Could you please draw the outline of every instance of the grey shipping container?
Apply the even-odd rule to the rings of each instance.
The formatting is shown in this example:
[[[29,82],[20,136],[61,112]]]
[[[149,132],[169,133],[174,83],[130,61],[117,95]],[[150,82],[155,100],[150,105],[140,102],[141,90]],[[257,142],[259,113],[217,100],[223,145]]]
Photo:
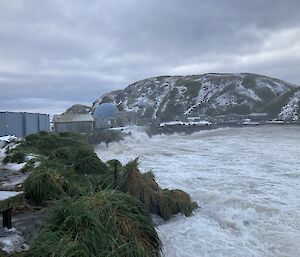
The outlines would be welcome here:
[[[18,112],[0,112],[0,136],[13,135],[21,138],[33,133],[40,132],[38,131],[43,131],[50,132],[50,120],[49,115],[45,114],[34,113]]]

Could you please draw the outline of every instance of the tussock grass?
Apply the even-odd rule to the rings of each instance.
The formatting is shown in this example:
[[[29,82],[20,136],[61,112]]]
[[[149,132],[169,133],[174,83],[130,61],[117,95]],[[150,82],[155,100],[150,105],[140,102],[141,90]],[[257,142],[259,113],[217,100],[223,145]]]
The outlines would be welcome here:
[[[161,243],[153,225],[150,215],[139,201],[133,197],[116,191],[103,191],[93,196],[77,198],[68,198],[58,201],[51,210],[39,233],[37,238],[32,245],[26,256],[35,257],[40,257],[42,252],[44,257],[86,257],[106,256],[117,257],[156,257],[161,256]]]
[[[151,171],[143,174],[138,170],[138,159],[133,160],[135,161],[130,162],[126,165],[124,167],[118,178],[119,188],[122,191],[130,194],[136,197],[144,204],[145,208],[151,212],[160,216],[165,220],[170,219],[172,215],[179,213],[179,212],[187,216],[190,216],[195,208],[197,208],[197,203],[192,202],[188,194],[183,191],[179,190],[170,190],[166,189],[162,190],[156,182],[154,175]]]
[[[39,157],[40,166],[36,169],[33,162],[27,165],[25,171],[28,172],[33,171],[24,184],[25,197],[31,202],[35,204],[46,204],[49,200],[61,198],[66,195],[73,196],[80,196],[95,193],[111,185],[107,177],[109,173],[106,164],[101,161],[94,152],[92,147],[86,143],[85,138],[80,136],[77,140],[77,135],[69,133],[57,134],[38,133],[28,136],[25,141],[20,144],[16,149],[18,151],[27,151],[31,153],[40,154]],[[38,149],[42,146],[47,145],[48,149]],[[39,141],[43,141],[42,145]]]
[[[172,215],[176,214],[180,212],[186,216],[190,216],[195,208],[197,208],[197,204],[195,202],[191,202],[190,196],[185,192],[181,190],[175,189],[177,190],[172,190],[164,189],[159,193],[158,197],[158,201],[157,203],[160,215],[162,217],[166,220],[171,219]]]
[[[35,204],[40,205],[44,204],[48,201],[55,199],[59,199],[60,197],[65,196],[66,187],[66,183],[63,177],[54,172],[50,170],[37,170],[27,178],[23,186],[24,187],[25,197]]]
[[[28,135],[22,143],[15,149],[18,150],[28,151],[40,155],[50,155],[52,151],[57,149],[57,148],[69,146],[74,147],[78,147],[82,145],[87,143],[87,138],[81,134],[73,133],[62,133],[60,134],[43,132],[39,132],[39,133]]]
[[[25,160],[25,154],[22,152],[12,152],[12,153],[6,156],[5,157],[2,162],[5,164],[10,163],[17,163],[19,164],[24,162]]]
[[[55,149],[50,153],[49,160],[53,160],[56,161],[58,160],[63,163],[67,165],[72,165],[74,161],[75,157],[74,149],[72,147],[68,146],[63,146],[65,147],[60,147],[56,149]]]
[[[108,172],[108,168],[107,168],[106,164],[101,161],[94,152],[92,148],[87,147],[83,147],[78,150],[74,160],[74,168],[78,173],[83,174],[98,174]]]
[[[25,253],[24,252],[20,253],[15,253],[9,254],[0,250],[0,257],[23,257]]]

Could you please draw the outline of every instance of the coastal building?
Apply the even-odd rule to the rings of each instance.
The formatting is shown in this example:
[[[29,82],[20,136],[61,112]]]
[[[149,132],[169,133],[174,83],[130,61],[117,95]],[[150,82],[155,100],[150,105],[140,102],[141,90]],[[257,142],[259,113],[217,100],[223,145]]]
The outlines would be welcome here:
[[[13,135],[20,138],[23,138],[30,134],[35,133],[42,131],[50,132],[50,119],[48,114],[33,113],[21,112],[0,112],[0,136]]]
[[[248,118],[252,120],[250,121],[266,121],[268,118],[268,114],[266,113],[252,113],[248,115]]]
[[[201,115],[197,116],[193,116],[187,117],[187,121],[190,122],[199,122],[204,120],[208,120],[208,116],[206,115]]]
[[[137,116],[137,112],[133,111],[121,111],[117,113],[116,124],[117,127],[123,127],[131,125],[137,125],[138,118]]]
[[[65,132],[69,132],[88,133],[92,133],[93,130],[94,118],[91,114],[63,114],[61,115],[54,115],[53,120],[53,125],[54,131],[58,133]]]
[[[96,108],[94,111],[93,115],[95,122],[94,128],[97,130],[98,129],[112,128],[116,126],[117,115],[119,111],[117,107],[114,104],[110,103],[103,103],[96,107]]]
[[[139,126],[148,126],[154,128],[159,127],[160,125],[160,119],[158,118],[140,118],[142,119],[138,119],[137,124]]]

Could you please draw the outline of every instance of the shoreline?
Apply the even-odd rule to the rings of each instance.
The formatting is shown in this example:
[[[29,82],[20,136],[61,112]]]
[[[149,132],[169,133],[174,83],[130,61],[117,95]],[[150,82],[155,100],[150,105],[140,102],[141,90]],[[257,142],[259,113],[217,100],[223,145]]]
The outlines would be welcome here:
[[[147,134],[151,137],[153,135],[171,134],[178,133],[184,133],[188,135],[189,135],[196,132],[207,130],[211,130],[223,128],[237,128],[258,127],[282,127],[284,126],[289,127],[293,126],[295,127],[299,126],[300,129],[300,123],[287,123],[279,124],[273,123],[251,124],[239,124],[225,123],[227,124],[223,124],[201,125],[189,125],[189,126],[177,124],[168,125],[162,126],[164,127],[151,128],[147,130]]]

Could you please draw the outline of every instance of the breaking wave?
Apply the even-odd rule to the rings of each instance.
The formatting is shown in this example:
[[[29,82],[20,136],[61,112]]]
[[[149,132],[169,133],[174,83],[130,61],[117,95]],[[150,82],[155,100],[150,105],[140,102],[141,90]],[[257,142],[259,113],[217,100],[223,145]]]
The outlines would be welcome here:
[[[179,215],[158,227],[158,232],[164,245],[164,256],[171,257],[226,256],[231,257],[238,256],[295,257],[299,256],[300,250],[300,139],[300,127],[271,127],[241,128],[228,128],[198,132],[191,135],[178,134],[154,136],[150,139],[145,133],[138,131],[134,132],[122,142],[97,146],[96,151],[101,159],[107,160],[116,158],[125,163],[139,156],[142,170],[152,170],[161,186],[171,188],[179,188],[188,192],[195,201],[201,206],[192,217],[186,218]]]

